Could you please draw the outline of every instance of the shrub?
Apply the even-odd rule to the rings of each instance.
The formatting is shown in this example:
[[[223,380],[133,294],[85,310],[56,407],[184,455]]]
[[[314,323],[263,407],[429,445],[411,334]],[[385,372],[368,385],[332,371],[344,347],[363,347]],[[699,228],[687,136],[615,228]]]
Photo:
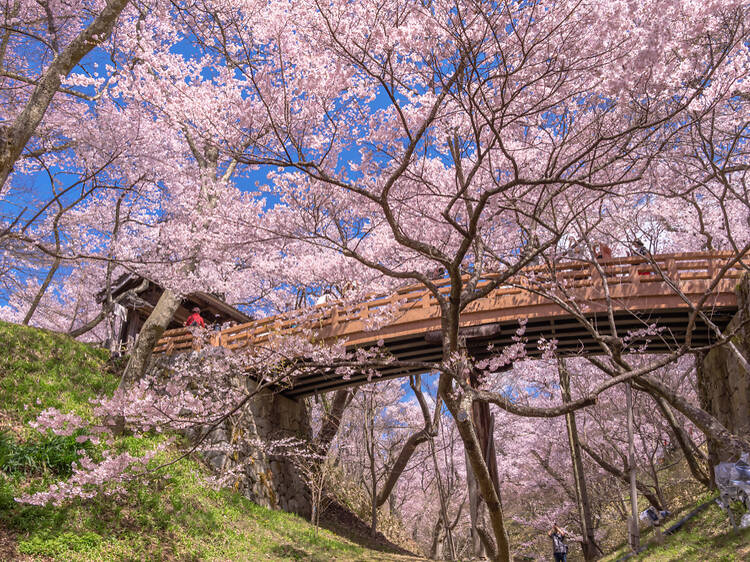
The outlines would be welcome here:
[[[31,440],[24,443],[18,443],[6,430],[0,433],[0,470],[8,474],[40,475],[50,473],[61,476],[71,476],[73,463],[78,461],[82,455],[78,451],[85,451],[90,455],[95,447],[87,440],[79,444],[76,439],[80,433],[69,436],[47,435],[41,436],[36,440]]]

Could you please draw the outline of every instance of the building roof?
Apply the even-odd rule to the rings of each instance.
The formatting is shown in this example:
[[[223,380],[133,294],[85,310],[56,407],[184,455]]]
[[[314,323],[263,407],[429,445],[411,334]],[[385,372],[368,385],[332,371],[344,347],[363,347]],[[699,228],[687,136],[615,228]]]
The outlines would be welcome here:
[[[210,313],[215,317],[213,321],[225,322],[230,320],[239,323],[244,323],[252,321],[252,317],[240,311],[228,304],[218,297],[207,292],[199,291],[186,295],[182,300],[182,304],[175,315],[174,320],[180,323],[184,322],[190,309],[194,306],[198,306],[202,313]],[[139,296],[138,302],[129,301],[121,303],[127,308],[137,310],[146,315],[150,313],[163,291],[163,287],[148,278],[132,273],[124,273],[112,285],[111,292],[113,299],[125,292],[137,288],[145,279],[149,284],[149,289]],[[102,302],[107,294],[104,288],[96,294],[97,301]]]

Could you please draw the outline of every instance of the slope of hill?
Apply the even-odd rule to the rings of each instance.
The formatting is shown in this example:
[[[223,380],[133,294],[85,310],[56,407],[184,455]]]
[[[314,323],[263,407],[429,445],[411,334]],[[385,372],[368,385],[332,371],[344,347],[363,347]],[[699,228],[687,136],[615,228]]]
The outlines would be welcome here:
[[[417,560],[408,556],[372,550],[325,529],[316,529],[297,516],[260,507],[230,490],[214,490],[205,483],[206,469],[196,460],[181,461],[167,473],[157,472],[148,481],[129,486],[126,495],[79,500],[63,507],[20,505],[12,499],[18,495],[44,488],[70,472],[70,463],[77,457],[75,436],[64,438],[41,434],[28,425],[42,410],[51,407],[74,412],[85,419],[93,415],[89,399],[113,390],[118,382],[105,352],[71,340],[62,335],[0,322],[0,560],[322,560]],[[122,437],[115,443],[118,450],[138,454],[164,440],[161,435],[142,438]],[[168,449],[155,460],[166,461],[172,454]]]
[[[750,528],[733,532],[730,526],[728,516],[713,502],[712,504],[690,519],[678,530],[663,538],[663,544],[659,544],[651,535],[644,537],[645,549],[636,556],[629,557],[628,561],[669,562],[703,562],[707,561],[728,562],[750,561]],[[624,546],[615,552],[605,557],[602,562],[614,562],[624,558],[630,551]],[[695,508],[715,496],[709,494],[696,503]],[[683,515],[692,510],[687,509]]]

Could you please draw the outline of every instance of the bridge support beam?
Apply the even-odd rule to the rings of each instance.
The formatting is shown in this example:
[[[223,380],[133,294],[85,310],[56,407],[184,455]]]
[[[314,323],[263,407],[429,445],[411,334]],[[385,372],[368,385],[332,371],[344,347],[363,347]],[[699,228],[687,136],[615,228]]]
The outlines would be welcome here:
[[[702,356],[696,357],[696,364],[699,398],[702,408],[711,414],[732,433],[750,439],[750,373],[746,367],[750,358],[750,276],[746,273],[736,287],[738,302],[738,311],[727,328],[726,334],[737,332],[730,344],[719,347]],[[735,460],[735,456],[722,443],[709,438],[708,445],[710,466],[714,466],[719,462]],[[713,485],[713,471],[711,477]]]

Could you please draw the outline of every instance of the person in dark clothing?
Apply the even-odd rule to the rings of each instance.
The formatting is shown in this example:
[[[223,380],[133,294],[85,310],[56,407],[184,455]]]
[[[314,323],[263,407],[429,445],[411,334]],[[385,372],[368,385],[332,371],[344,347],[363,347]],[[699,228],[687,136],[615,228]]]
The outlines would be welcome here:
[[[196,325],[200,327],[205,329],[205,323],[203,319],[200,314],[200,308],[195,306],[192,310],[192,314],[188,317],[185,323],[185,327],[188,327],[192,325]]]
[[[634,256],[641,256],[647,259],[649,255],[649,251],[639,239],[636,239],[631,248]],[[645,276],[650,276],[655,274],[649,269],[638,269],[638,275]]]
[[[648,249],[644,245],[642,241],[637,238],[632,245],[632,250],[634,255],[638,255],[646,257],[649,255]]]
[[[566,562],[567,558],[568,546],[565,542],[567,535],[567,533],[556,525],[554,525],[552,529],[548,533],[553,542],[553,553],[555,562]]]

